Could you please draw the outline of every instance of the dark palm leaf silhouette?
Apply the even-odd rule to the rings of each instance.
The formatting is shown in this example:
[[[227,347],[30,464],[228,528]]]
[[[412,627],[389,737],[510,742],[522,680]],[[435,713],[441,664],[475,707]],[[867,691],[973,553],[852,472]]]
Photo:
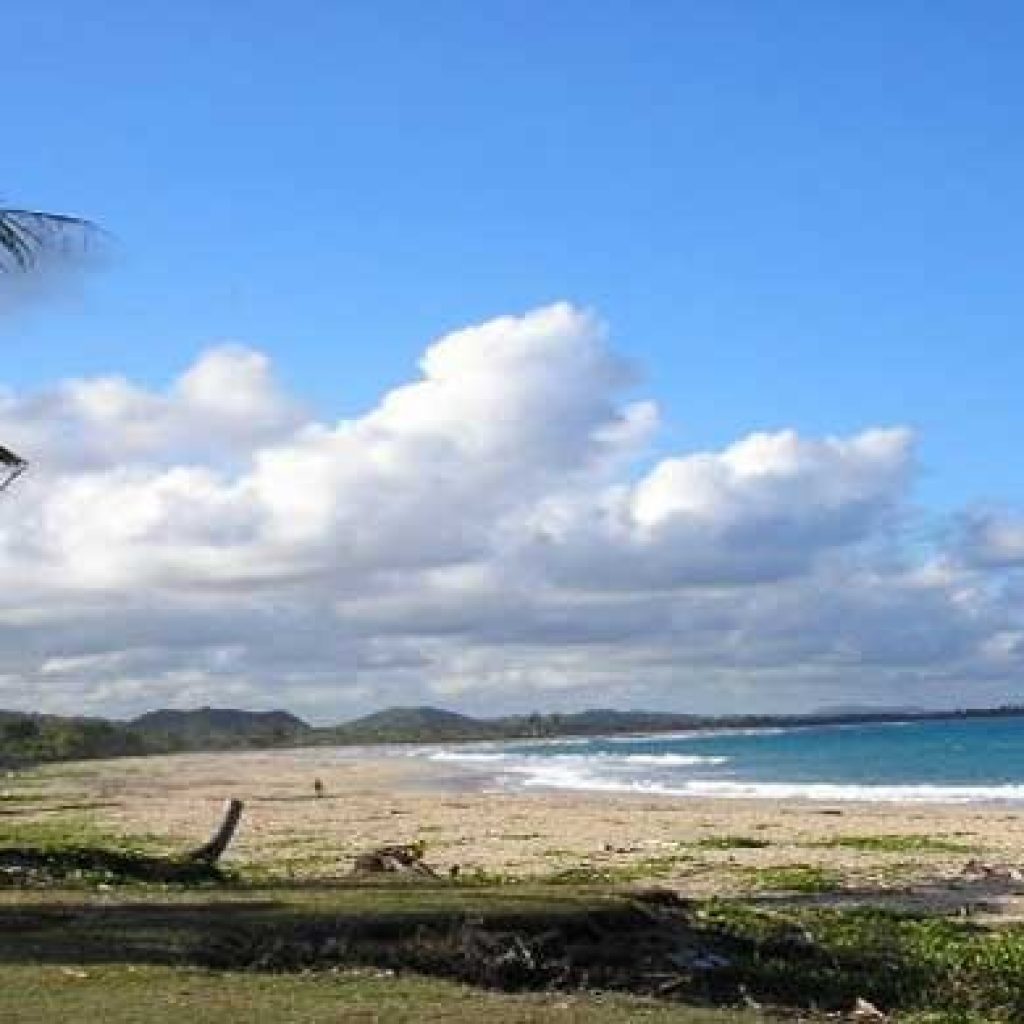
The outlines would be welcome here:
[[[23,209],[0,207],[0,273],[31,270],[46,253],[70,254],[84,249],[97,231],[92,222],[80,217]]]
[[[85,247],[96,230],[92,223],[81,217],[0,206],[0,274],[31,271],[43,256],[54,253],[68,255]],[[26,470],[28,461],[0,444],[0,492],[4,489]]]

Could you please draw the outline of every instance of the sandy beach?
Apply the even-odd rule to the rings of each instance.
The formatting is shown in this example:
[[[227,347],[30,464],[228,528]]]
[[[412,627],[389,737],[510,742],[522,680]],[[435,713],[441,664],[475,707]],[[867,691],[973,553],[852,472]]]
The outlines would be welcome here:
[[[103,830],[160,838],[170,848],[184,848],[207,837],[226,797],[236,796],[247,802],[243,824],[226,860],[271,878],[341,877],[350,872],[357,853],[385,843],[426,842],[428,862],[443,874],[457,864],[462,876],[540,878],[566,873],[639,882],[655,880],[694,895],[756,891],[770,869],[803,866],[831,871],[842,891],[853,893],[875,890],[958,894],[968,862],[1017,864],[1024,844],[1024,813],[1011,805],[956,805],[704,799],[555,792],[489,792],[474,779],[419,759],[314,749],[196,754],[51,766],[41,773],[53,808],[80,804]],[[1000,894],[1006,911],[1017,912],[1012,885]],[[323,780],[325,796],[314,796],[313,779]]]

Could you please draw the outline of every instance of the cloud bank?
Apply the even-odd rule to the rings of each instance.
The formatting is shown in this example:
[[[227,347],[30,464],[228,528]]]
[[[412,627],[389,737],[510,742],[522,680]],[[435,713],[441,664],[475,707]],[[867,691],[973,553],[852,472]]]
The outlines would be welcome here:
[[[977,703],[1013,697],[1024,665],[1024,604],[1016,573],[1024,564],[1024,526],[1011,516],[967,514],[946,545],[905,545],[915,467],[913,434],[901,426],[872,426],[847,437],[804,437],[791,430],[751,433],[719,451],[687,452],[650,462],[660,417],[653,402],[625,400],[636,382],[597,318],[565,303],[455,331],[428,346],[413,381],[386,394],[362,417],[318,423],[281,387],[266,356],[237,345],[210,349],[160,392],[116,376],[62,381],[37,394],[0,394],[0,441],[31,458],[33,470],[0,504],[0,706],[124,714],[159,705],[288,706],[322,721],[389,702],[443,701],[479,711],[597,704],[707,710],[804,708],[842,701]]]

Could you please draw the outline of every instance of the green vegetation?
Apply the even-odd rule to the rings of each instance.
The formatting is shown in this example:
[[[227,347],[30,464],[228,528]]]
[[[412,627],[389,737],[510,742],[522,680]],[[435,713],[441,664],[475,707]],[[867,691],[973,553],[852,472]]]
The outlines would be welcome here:
[[[17,767],[36,763],[169,753],[191,750],[258,748],[295,744],[313,731],[307,724],[285,712],[252,712],[210,709],[200,709],[192,712],[162,711],[144,715],[132,722],[124,723],[98,719],[0,712],[0,766]]]
[[[244,884],[205,890],[130,889],[121,896],[63,889],[8,891],[0,902],[0,1020],[29,1023],[66,1019],[103,1007],[107,1022],[182,1020],[201,1006],[203,1020],[253,1019],[270,1021],[377,1020],[515,1021],[648,1019],[669,1022],[752,1022],[765,1016],[727,1009],[749,1000],[789,1014],[846,1010],[863,997],[909,1024],[1020,1020],[1024,1012],[1024,927],[988,930],[964,921],[864,909],[792,908],[768,910],[739,902],[712,901],[692,906],[655,893],[641,898],[603,885],[486,887],[365,881],[334,887],[252,888]]]
[[[494,1024],[620,1024],[625,1021],[643,1021],[652,1024],[752,1024],[763,1019],[755,1014],[674,1006],[652,1000],[611,995],[510,995],[488,992],[449,981],[364,968],[310,976],[266,975],[116,964],[80,968],[0,965],[0,1018],[7,1024],[40,1024],[94,1018],[109,1024],[180,1024],[195,1021],[211,1024],[373,1024],[478,1024],[482,1019]]]
[[[0,824],[0,886],[47,887],[56,884],[86,887],[147,883],[184,883],[193,884],[223,882],[227,878],[223,872],[206,864],[191,862],[169,852],[165,842],[156,837],[119,837],[100,830],[86,817],[63,816],[58,819],[39,819]]]
[[[692,863],[692,858],[686,853],[670,853],[644,858],[627,864],[605,865],[585,865],[566,868],[547,876],[546,881],[555,884],[586,884],[591,883],[614,884],[623,884],[637,881],[667,879],[679,875],[682,869]]]
[[[782,1005],[815,1004],[823,1007],[848,1005],[860,995],[879,1006],[920,1011],[903,1019],[918,1021],[1019,1021],[1024,1015],[1024,928],[986,929],[960,921],[873,909],[804,909],[775,913],[718,902],[705,908],[700,916],[706,924],[748,945],[750,955],[742,960],[742,972],[749,991],[763,993]]]
[[[54,716],[30,716],[0,711],[0,765],[15,766],[38,762],[138,755],[157,751],[143,739],[118,724],[96,719],[74,718],[61,718]]]
[[[295,742],[311,731],[311,727],[301,719],[285,711],[252,712],[229,709],[203,708],[189,711],[161,710],[141,715],[128,724],[132,732],[160,745],[175,745],[187,749],[250,747],[271,747]]]
[[[753,716],[710,717],[685,714],[593,710],[570,714],[536,714],[479,719],[436,708],[390,708],[340,725],[319,729],[284,711],[259,712],[204,708],[187,711],[156,710],[129,722],[0,711],[0,766],[15,767],[34,763],[203,750],[272,748],[286,746],[482,741],[624,734],[655,734],[668,731],[762,727],[784,727],[948,718],[986,718],[1024,715],[1023,708],[1013,707],[947,713]]]
[[[539,877],[525,876],[508,873],[480,870],[465,871],[459,876],[462,884],[498,886],[527,886],[541,884],[556,886],[615,886],[639,882],[671,879],[693,864],[692,857],[684,853],[671,853],[642,859],[626,863],[578,863],[556,869]],[[544,854],[556,860],[571,856],[570,851],[550,850]]]
[[[842,887],[842,876],[834,870],[810,865],[788,865],[748,869],[748,877],[752,888],[760,890],[805,893],[825,893],[834,891]]]
[[[7,848],[13,846],[34,846],[47,851],[85,845],[107,846],[119,850],[139,848],[137,844],[99,829],[90,818],[83,815],[65,815],[58,818],[19,820],[4,820],[0,825],[0,847]]]
[[[970,853],[976,852],[976,847],[962,842],[925,835],[868,835],[866,836],[841,836],[811,844],[816,847],[833,848],[845,848],[873,852],[899,852]]]

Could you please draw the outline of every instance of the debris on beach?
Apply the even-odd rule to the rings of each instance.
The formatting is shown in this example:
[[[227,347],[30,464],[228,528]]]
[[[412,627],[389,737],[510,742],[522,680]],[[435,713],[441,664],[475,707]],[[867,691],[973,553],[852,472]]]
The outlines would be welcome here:
[[[977,859],[972,859],[965,864],[960,873],[965,878],[971,880],[987,880],[1020,881],[1024,880],[1024,869],[1008,864],[989,864]]]
[[[412,843],[381,846],[356,856],[353,870],[353,874],[399,873],[438,877],[438,873],[423,860],[427,845],[421,841]]]
[[[872,1003],[860,996],[856,1001],[855,1005],[851,1013],[851,1020],[868,1024],[871,1022],[883,1022],[889,1020],[888,1016]]]
[[[235,970],[335,970],[370,964],[390,970],[440,975],[497,990],[565,992],[592,990],[629,992],[659,998],[740,999],[738,965],[749,952],[748,942],[699,925],[689,904],[666,891],[634,894],[627,902],[605,908],[538,912],[507,910],[501,914],[451,913],[420,917],[412,929],[401,915],[384,915],[368,919],[334,917],[297,926],[293,932],[258,929],[215,928],[206,934],[196,954],[204,967]]]

